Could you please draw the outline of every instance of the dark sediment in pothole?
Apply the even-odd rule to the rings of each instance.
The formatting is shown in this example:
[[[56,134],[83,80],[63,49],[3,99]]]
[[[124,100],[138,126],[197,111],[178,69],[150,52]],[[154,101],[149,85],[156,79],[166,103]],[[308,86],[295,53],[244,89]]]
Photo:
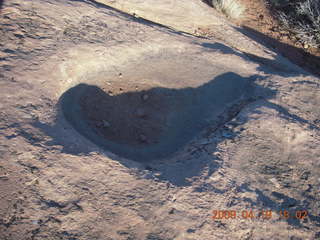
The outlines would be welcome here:
[[[210,124],[214,124],[221,113],[226,111],[235,103],[252,96],[252,87],[250,83],[250,78],[245,78],[233,73],[227,73],[219,76],[211,81],[196,88],[189,87],[180,89],[173,89],[137,84],[114,83],[108,85],[104,84],[99,86],[80,84],[66,91],[61,97],[60,101],[63,113],[65,117],[77,131],[97,145],[120,156],[139,161],[146,161],[166,157],[178,150]]]

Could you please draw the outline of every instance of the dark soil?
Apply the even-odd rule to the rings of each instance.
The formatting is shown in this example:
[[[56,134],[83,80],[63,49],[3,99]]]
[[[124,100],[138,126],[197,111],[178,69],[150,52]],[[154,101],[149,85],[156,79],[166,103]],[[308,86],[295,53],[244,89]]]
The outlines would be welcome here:
[[[99,146],[120,156],[139,161],[147,161],[161,158],[171,155],[202,131],[209,124],[216,125],[221,114],[232,109],[232,105],[245,100],[252,96],[251,78],[244,78],[234,73],[226,73],[207,83],[195,88],[190,87],[179,89],[161,87],[144,83],[126,80],[120,80],[109,82],[99,80],[99,86],[83,84],[79,84],[65,92],[60,100],[64,116],[78,132]]]
[[[147,92],[147,86],[128,86],[127,82],[118,82],[107,85],[102,89],[98,88],[90,88],[81,99],[81,105],[88,121],[91,127],[98,134],[110,140],[120,144],[139,145],[155,144],[159,142],[159,139],[167,122],[167,117],[170,107],[168,103],[170,96],[166,96],[163,92],[155,90]],[[139,94],[136,93],[137,89],[140,90]]]

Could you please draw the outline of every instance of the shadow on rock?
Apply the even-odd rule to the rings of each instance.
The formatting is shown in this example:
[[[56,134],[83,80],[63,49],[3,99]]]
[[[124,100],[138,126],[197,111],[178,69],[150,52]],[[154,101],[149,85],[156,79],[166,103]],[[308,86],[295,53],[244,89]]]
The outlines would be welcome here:
[[[70,89],[61,96],[60,102],[64,116],[78,132],[97,145],[120,156],[141,162],[167,157],[182,147],[213,121],[223,112],[234,103],[252,96],[253,90],[251,83],[253,79],[245,78],[233,73],[226,73],[197,88],[170,89],[157,87],[137,92],[126,92],[116,95],[111,95],[96,86],[80,84]]]
[[[309,219],[314,222],[318,225],[320,225],[320,217],[313,214],[313,213],[308,210],[313,208],[309,207],[315,199],[310,199],[298,200],[276,191],[268,192],[270,191],[262,191],[258,189],[251,189],[248,184],[244,184],[238,187],[238,191],[245,193],[246,192],[253,192],[257,195],[257,199],[253,200],[250,198],[243,198],[243,200],[251,205],[252,209],[260,209],[264,211],[268,210],[272,210],[272,219],[274,219],[275,215],[279,215],[279,218],[288,222],[288,224],[293,225],[297,227],[302,227],[302,221],[306,221]]]
[[[203,138],[201,133],[206,134],[204,130],[214,132],[236,116],[244,106],[260,97],[272,96],[275,92],[255,84],[256,79],[262,80],[260,76],[243,77],[232,72],[227,72],[196,88],[191,87],[176,89],[156,87],[138,91],[127,91],[123,88],[121,94],[114,94],[106,88],[83,83],[69,89],[61,96],[57,105],[59,110],[54,125],[38,123],[33,124],[53,139],[45,144],[49,146],[62,146],[61,151],[68,154],[79,155],[88,154],[102,149],[104,154],[111,158],[131,167],[131,162],[124,159],[133,160],[142,163],[146,170],[160,173],[159,179],[166,180],[175,185],[184,186],[190,183],[186,180],[200,174],[205,169],[209,169],[210,176],[220,165],[219,161],[213,156],[205,152],[205,146],[209,143],[211,149],[215,143],[212,141],[196,143],[191,146],[186,144],[196,137]],[[161,166],[156,164],[161,160],[176,156],[183,148],[187,155],[184,160],[171,162],[169,167],[165,164]],[[216,190],[204,185],[199,187],[199,191]],[[201,157],[201,153],[205,153],[206,157]],[[225,137],[235,137],[235,135]]]
[[[284,60],[280,55],[276,55],[274,59],[270,59],[258,56],[250,53],[244,52],[239,52],[223,44],[219,43],[215,42],[217,43],[204,43],[200,44],[201,46],[207,48],[209,52],[210,51],[221,52],[219,53],[234,55],[238,56],[246,60],[249,60],[259,64],[259,67],[256,69],[267,74],[272,74],[281,76],[286,77],[294,75],[301,75],[301,70],[298,69],[290,63],[288,62],[284,62]]]
[[[320,74],[319,70],[320,66],[320,57],[307,52],[300,48],[281,42],[278,40],[270,37],[247,26],[244,26],[240,28],[236,28],[236,30],[262,45],[270,47],[274,49],[282,55],[287,58],[292,62],[303,68],[308,71],[319,76]],[[251,54],[245,53],[247,55],[253,60],[266,64],[270,63],[270,66],[278,68],[281,67],[281,60],[279,60],[279,55],[275,58],[278,58],[278,61],[270,62],[270,60],[268,59],[261,58]],[[280,65],[276,65],[280,63]]]
[[[151,174],[159,172],[159,179],[167,181],[178,186],[185,186],[190,184],[189,179],[199,175],[204,169],[208,169],[210,177],[221,165],[221,161],[211,154],[218,143],[205,136],[207,131],[213,133],[218,129],[223,130],[222,138],[233,138],[237,136],[238,132],[225,132],[223,126],[232,119],[248,104],[260,98],[265,100],[274,95],[275,91],[255,84],[255,80],[262,80],[261,76],[254,75],[246,78],[232,72],[227,72],[198,87],[190,87],[178,89],[155,87],[137,91],[129,91],[122,89],[121,93],[115,94],[102,86],[96,86],[83,83],[69,89],[61,96],[57,105],[58,112],[55,122],[51,125],[35,122],[33,125],[52,138],[45,145],[57,147],[63,153],[78,155],[84,155],[99,151],[112,159],[120,162],[128,167],[136,166],[131,160],[142,163],[142,170],[148,170]],[[305,123],[306,120],[290,113],[282,107],[264,100],[264,106],[275,109],[288,118],[292,120]],[[213,191],[219,193],[220,189],[214,189],[204,184],[196,191]],[[180,161],[168,161],[168,164],[159,165],[162,159],[179,156]],[[200,141],[190,144],[191,140],[198,136]],[[210,153],[206,152],[206,147],[210,143]],[[180,150],[186,153],[182,157]],[[222,51],[229,52],[228,47]],[[200,140],[204,139],[204,143]]]

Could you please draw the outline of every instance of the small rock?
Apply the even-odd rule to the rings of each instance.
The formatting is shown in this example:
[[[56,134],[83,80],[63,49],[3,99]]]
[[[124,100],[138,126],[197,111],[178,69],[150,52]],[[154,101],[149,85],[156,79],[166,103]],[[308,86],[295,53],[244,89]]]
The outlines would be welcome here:
[[[139,140],[142,142],[147,142],[147,137],[143,134],[142,134],[139,136]]]
[[[309,46],[308,44],[304,44],[303,46],[306,50],[307,48],[308,50]]]
[[[174,214],[175,210],[175,208],[172,208],[169,212],[169,214]]]
[[[26,183],[27,187],[28,186],[39,184],[39,182],[38,178],[35,178],[31,181]]]
[[[149,95],[145,94],[142,96],[142,98],[145,102],[149,97]]]
[[[276,178],[271,178],[270,180],[274,185],[276,188],[281,188],[281,186],[277,180]]]
[[[111,126],[109,122],[105,120],[103,120],[103,127],[107,127],[106,128]]]

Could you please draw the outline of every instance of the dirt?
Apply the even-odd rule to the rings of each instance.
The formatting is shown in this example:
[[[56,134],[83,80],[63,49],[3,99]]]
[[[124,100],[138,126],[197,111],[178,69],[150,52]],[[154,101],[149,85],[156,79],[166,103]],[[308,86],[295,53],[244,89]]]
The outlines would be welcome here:
[[[240,24],[244,27],[244,29],[258,41],[273,48],[291,61],[309,71],[320,76],[320,49],[316,48],[313,48],[299,42],[295,35],[284,29],[281,24],[277,19],[277,10],[272,8],[272,7],[268,1],[260,0],[240,0],[246,7],[246,12]]]
[[[97,88],[89,88],[82,97],[80,104],[87,120],[90,124],[90,126],[98,134],[110,140],[120,144],[128,144],[137,147],[143,145],[149,145],[158,143],[167,123],[167,117],[170,107],[167,100],[171,96],[166,96],[162,93],[158,91],[147,91],[151,88],[142,84],[130,86],[127,81],[123,81],[110,82],[101,89]]]

